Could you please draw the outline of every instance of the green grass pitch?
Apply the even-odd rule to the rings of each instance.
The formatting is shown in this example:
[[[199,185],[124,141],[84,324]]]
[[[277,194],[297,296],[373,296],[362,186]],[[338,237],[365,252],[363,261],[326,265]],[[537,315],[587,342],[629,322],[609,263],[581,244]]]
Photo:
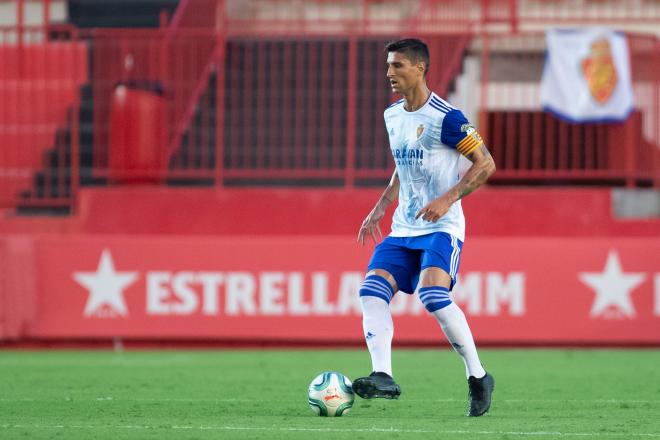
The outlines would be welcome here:
[[[120,353],[101,351],[0,351],[0,439],[9,439],[256,439],[352,439],[555,439],[629,439],[660,438],[660,350],[481,350],[481,358],[496,379],[493,407],[484,418],[465,418],[466,384],[461,360],[447,348],[435,350],[396,349],[394,355],[395,376],[402,387],[402,397],[395,401],[375,400],[367,401],[357,398],[351,413],[339,418],[316,417],[306,403],[306,389],[313,376],[325,370],[337,370],[352,378],[368,373],[370,362],[366,349],[282,350],[132,351]]]

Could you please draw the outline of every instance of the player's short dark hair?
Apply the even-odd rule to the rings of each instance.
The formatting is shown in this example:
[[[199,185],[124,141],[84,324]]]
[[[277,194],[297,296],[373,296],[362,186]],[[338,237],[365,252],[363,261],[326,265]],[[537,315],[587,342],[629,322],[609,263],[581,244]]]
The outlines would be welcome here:
[[[428,71],[430,58],[428,46],[422,40],[411,38],[388,42],[385,47],[386,52],[397,52],[402,54],[414,64],[420,62],[424,62],[425,66],[425,75]]]

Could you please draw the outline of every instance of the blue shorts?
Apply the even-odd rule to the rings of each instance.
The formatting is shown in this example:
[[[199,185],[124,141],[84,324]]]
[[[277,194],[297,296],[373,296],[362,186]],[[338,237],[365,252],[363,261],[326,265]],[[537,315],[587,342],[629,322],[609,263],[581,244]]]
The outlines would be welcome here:
[[[459,266],[462,247],[463,243],[455,237],[445,232],[437,232],[421,236],[413,237],[386,237],[375,249],[368,266],[368,271],[379,269],[385,270],[391,274],[396,281],[399,290],[409,294],[415,293],[421,271],[428,267],[439,267],[451,276],[450,292],[455,284]]]

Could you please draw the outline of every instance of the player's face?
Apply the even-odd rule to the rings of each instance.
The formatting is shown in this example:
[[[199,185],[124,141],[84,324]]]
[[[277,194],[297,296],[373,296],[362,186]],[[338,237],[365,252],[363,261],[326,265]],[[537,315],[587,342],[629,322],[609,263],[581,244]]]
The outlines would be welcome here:
[[[423,79],[424,71],[424,63],[418,63],[414,64],[402,54],[397,52],[389,52],[387,59],[388,68],[387,71],[387,77],[390,82],[391,88],[394,93],[403,94],[417,86]]]

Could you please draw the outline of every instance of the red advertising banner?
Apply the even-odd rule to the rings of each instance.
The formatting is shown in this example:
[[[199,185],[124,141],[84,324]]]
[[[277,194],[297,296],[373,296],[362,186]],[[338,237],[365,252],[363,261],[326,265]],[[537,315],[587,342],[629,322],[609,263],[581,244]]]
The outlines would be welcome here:
[[[30,283],[21,280],[21,287],[6,284],[23,278],[3,276],[0,323],[7,321],[7,315],[22,313],[22,336],[38,338],[82,338],[197,339],[328,342],[355,342],[363,340],[358,292],[372,248],[357,246],[353,237],[160,237],[75,236],[34,238],[29,253],[22,252],[21,265],[34,265],[22,271],[35,279]],[[603,343],[660,344],[660,238],[595,239],[492,239],[476,238],[465,243],[459,273],[459,281],[452,294],[467,316],[478,343]],[[438,325],[416,297],[398,293],[392,303],[396,342],[425,343],[444,340]],[[26,286],[32,286],[34,301],[21,301],[32,306],[11,310],[6,307],[12,295],[24,295]],[[7,251],[20,247],[12,241],[25,238],[8,237],[0,241],[4,262],[13,257]]]

